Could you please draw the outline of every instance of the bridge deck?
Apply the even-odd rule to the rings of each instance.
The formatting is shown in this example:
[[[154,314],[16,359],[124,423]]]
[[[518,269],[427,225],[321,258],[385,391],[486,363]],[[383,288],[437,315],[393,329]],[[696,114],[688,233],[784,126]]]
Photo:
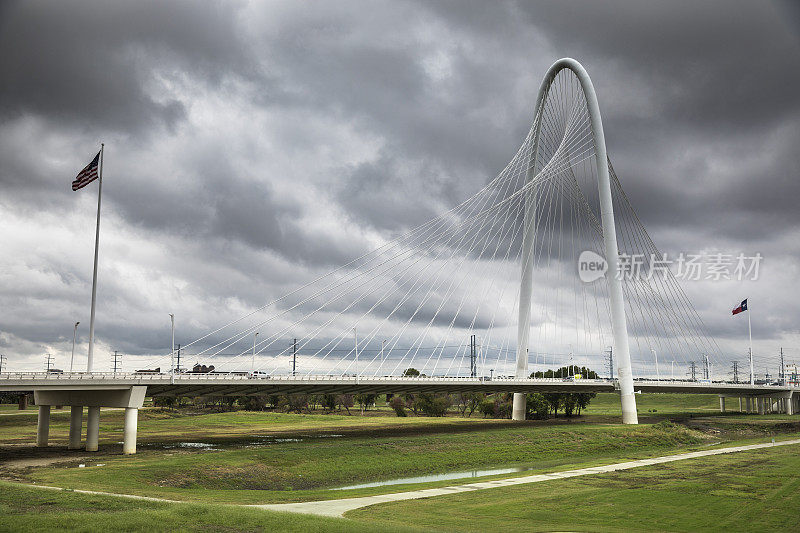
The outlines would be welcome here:
[[[511,378],[419,377],[300,376],[261,376],[230,374],[137,374],[133,373],[101,374],[68,373],[62,374],[30,373],[0,374],[0,392],[32,392],[36,390],[112,390],[125,389],[135,386],[147,386],[147,396],[229,396],[298,393],[326,394],[365,393],[402,393],[443,392],[451,393],[476,392],[611,392],[617,390],[617,381],[604,379],[589,379],[567,380],[560,378],[519,379]],[[720,394],[734,396],[758,396],[785,393],[795,389],[788,386],[737,384],[724,382],[657,381],[636,380],[634,384],[635,391],[707,394]]]

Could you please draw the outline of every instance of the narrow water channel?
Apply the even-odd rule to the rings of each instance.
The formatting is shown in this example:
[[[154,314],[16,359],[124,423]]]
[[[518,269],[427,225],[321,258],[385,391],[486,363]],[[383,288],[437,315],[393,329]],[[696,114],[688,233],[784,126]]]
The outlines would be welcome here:
[[[520,467],[508,468],[466,471],[402,478],[383,481],[358,484],[334,488],[330,490],[346,490],[404,484],[419,483],[438,481],[480,477],[501,474],[523,472],[531,469]]]

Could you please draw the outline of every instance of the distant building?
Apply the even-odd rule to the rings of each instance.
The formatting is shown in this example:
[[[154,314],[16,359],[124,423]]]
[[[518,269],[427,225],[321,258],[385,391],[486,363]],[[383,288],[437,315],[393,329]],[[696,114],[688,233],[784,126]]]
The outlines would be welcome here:
[[[795,364],[786,364],[784,370],[784,374],[787,385],[800,386],[800,374],[798,371],[798,366]]]

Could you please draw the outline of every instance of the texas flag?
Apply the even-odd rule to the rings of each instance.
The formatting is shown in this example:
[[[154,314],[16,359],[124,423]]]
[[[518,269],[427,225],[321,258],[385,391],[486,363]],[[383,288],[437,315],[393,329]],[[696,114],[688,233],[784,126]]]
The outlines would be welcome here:
[[[747,299],[744,299],[738,307],[732,310],[732,314],[735,315],[742,312],[747,311],[748,307],[747,306]]]

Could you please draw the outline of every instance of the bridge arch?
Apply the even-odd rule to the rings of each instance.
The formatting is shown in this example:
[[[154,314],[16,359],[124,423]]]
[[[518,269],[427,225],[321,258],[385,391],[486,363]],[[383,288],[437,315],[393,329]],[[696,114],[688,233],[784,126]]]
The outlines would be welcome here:
[[[559,73],[566,69],[571,71],[578,79],[586,104],[594,148],[594,158],[597,171],[600,215],[602,226],[605,257],[608,267],[607,275],[611,313],[612,332],[621,399],[623,424],[638,424],[633,384],[625,306],[622,283],[615,275],[618,268],[618,248],[607,153],[599,105],[593,84],[585,68],[577,61],[571,58],[561,58],[547,70],[539,90],[535,110],[533,148],[526,178],[526,184],[536,177],[536,159],[539,152],[544,110],[554,81]],[[535,190],[531,189],[526,194],[519,302],[516,377],[521,378],[528,376],[528,356],[532,298],[533,292],[533,260],[535,231],[531,231],[535,222]],[[513,420],[525,420],[525,394],[515,392],[513,406]]]

